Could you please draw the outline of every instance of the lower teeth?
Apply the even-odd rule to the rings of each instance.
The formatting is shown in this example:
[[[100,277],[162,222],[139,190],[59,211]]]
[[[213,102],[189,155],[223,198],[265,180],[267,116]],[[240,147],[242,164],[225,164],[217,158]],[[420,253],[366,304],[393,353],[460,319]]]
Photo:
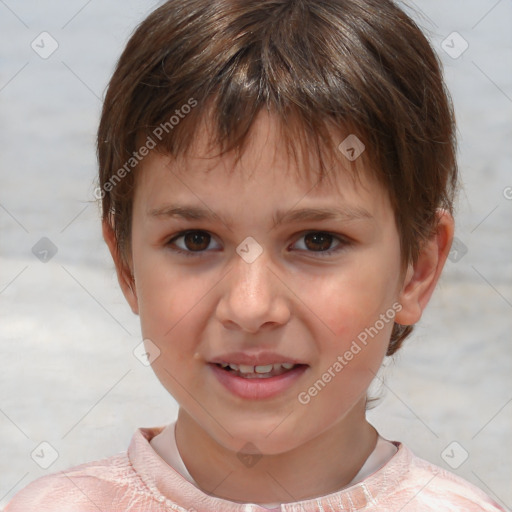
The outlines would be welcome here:
[[[238,376],[243,378],[254,379],[260,379],[269,378],[273,376],[270,372],[261,374],[257,373],[248,373],[232,372],[234,373]]]
[[[222,368],[229,372],[234,374],[239,377],[249,379],[263,379],[270,378],[276,376],[281,375],[290,371],[291,370],[282,369],[282,371],[277,371],[273,370],[272,372],[264,373],[242,373],[238,371],[226,368]]]

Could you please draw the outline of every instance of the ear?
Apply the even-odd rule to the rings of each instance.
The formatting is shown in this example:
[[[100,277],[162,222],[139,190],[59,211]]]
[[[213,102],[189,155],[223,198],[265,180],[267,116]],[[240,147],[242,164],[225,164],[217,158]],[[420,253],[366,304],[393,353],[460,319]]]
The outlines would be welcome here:
[[[132,270],[120,255],[114,231],[111,225],[105,219],[102,224],[103,237],[110,251],[114,262],[119,283],[123,293],[134,314],[139,315],[135,283]]]
[[[438,281],[450,250],[453,238],[454,228],[453,218],[446,210],[438,210],[438,217],[439,223],[436,231],[432,237],[424,243],[416,263],[408,267],[398,300],[402,306],[402,310],[395,315],[395,322],[402,325],[412,325],[419,321],[425,308],[429,301]]]

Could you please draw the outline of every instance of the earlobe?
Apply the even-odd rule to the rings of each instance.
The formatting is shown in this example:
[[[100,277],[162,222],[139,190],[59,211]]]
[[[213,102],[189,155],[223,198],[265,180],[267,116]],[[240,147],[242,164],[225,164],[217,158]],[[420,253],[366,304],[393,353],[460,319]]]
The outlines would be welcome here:
[[[395,322],[402,325],[412,325],[419,321],[425,308],[429,301],[436,286],[449,253],[453,238],[454,226],[453,217],[446,210],[438,210],[438,225],[435,234],[425,242],[414,265],[409,265],[399,297],[399,301],[402,306],[401,311],[395,316]]]
[[[136,291],[135,283],[132,271],[128,264],[124,260],[120,254],[117,243],[114,231],[112,227],[107,221],[102,221],[102,227],[103,237],[108,247],[114,262],[119,284],[124,295],[134,314],[138,315],[138,301]]]

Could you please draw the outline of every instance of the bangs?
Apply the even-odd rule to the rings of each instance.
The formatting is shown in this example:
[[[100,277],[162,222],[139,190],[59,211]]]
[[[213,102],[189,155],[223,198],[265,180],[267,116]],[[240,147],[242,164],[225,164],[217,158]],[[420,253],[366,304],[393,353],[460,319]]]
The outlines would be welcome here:
[[[300,111],[289,109],[279,112],[265,104],[257,110],[249,98],[246,105],[239,103],[242,112],[238,117],[224,116],[219,104],[227,99],[215,96],[202,108],[188,115],[168,133],[162,133],[158,127],[163,127],[167,120],[163,120],[154,128],[137,137],[140,146],[145,138],[158,139],[154,134],[160,135],[156,149],[160,153],[178,161],[183,158],[196,157],[216,159],[231,154],[234,158],[234,164],[230,171],[235,173],[236,165],[244,154],[253,137],[258,118],[263,114],[268,114],[272,120],[275,133],[266,150],[284,151],[293,170],[292,178],[304,179],[309,183],[327,182],[332,188],[337,186],[336,176],[341,172],[352,178],[357,179],[362,171],[371,168],[365,151],[358,159],[349,159],[339,146],[354,130],[333,123],[320,116],[308,122]],[[198,153],[199,139],[202,144]],[[235,96],[237,91],[231,91]]]

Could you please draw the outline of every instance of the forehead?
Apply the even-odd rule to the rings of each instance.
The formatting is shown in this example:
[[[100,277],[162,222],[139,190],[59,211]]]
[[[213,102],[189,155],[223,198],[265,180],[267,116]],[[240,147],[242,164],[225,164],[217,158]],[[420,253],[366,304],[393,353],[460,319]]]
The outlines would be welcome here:
[[[232,209],[245,200],[245,205],[254,209],[279,205],[284,208],[303,207],[314,205],[341,203],[361,212],[365,209],[373,215],[389,207],[388,194],[372,175],[361,158],[350,162],[341,151],[331,154],[322,153],[325,162],[324,173],[321,177],[319,155],[308,148],[307,144],[297,145],[298,151],[291,155],[282,136],[279,123],[271,114],[261,113],[253,124],[243,151],[238,156],[233,152],[218,156],[219,150],[212,144],[213,136],[207,124],[203,123],[187,153],[177,158],[154,151],[145,158],[137,172],[136,202],[143,200],[146,211],[153,210],[162,204],[171,200],[184,200],[193,199],[206,205],[211,204],[213,208]]]

